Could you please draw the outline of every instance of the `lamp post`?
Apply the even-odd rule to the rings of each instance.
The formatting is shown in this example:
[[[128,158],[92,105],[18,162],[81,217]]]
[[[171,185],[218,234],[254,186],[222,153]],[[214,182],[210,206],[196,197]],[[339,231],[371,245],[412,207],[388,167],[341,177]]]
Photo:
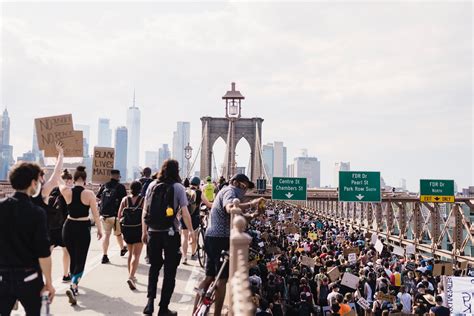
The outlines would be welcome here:
[[[186,178],[189,177],[190,169],[189,160],[190,160],[192,156],[192,152],[193,148],[190,146],[189,141],[187,145],[184,149],[185,158],[187,161],[187,174]]]
[[[226,92],[226,94],[221,98],[226,101],[226,117],[229,121],[229,131],[227,147],[228,145],[227,167],[227,178],[229,178],[235,174],[235,121],[241,117],[241,100],[246,98],[237,90],[235,90],[235,84],[233,81],[231,84],[231,90]]]

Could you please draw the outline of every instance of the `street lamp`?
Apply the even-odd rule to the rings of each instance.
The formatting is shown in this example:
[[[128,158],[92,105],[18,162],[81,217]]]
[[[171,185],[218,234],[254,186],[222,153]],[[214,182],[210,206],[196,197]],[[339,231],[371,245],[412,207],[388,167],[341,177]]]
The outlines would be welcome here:
[[[192,156],[192,152],[193,148],[190,146],[189,141],[187,145],[184,149],[185,158],[187,161],[187,177],[189,176],[190,168],[189,160],[190,160]]]
[[[231,85],[231,90],[226,93],[222,98],[222,99],[226,100],[226,118],[231,119],[237,119],[241,117],[241,100],[245,99],[245,98],[240,92],[235,90],[235,84],[233,81]]]

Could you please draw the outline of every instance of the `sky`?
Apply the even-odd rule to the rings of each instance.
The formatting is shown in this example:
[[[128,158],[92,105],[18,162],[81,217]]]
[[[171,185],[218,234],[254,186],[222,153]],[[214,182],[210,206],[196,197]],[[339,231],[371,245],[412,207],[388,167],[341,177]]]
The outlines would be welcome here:
[[[131,105],[134,88],[142,116],[141,161],[145,150],[158,150],[162,143],[171,144],[177,121],[191,121],[191,143],[196,153],[202,138],[200,116],[222,117],[226,113],[222,98],[233,80],[246,99],[242,103],[242,117],[263,117],[263,143],[283,141],[288,150],[289,163],[304,147],[321,161],[321,185],[333,185],[334,162],[350,161],[352,170],[380,171],[387,184],[398,185],[401,178],[405,178],[409,189],[418,191],[419,179],[454,179],[460,189],[474,184],[473,151],[473,75],[472,3],[468,1],[410,2],[403,1],[351,2],[117,2],[14,2],[1,4],[1,108],[7,107],[11,118],[11,138],[15,157],[31,149],[33,121],[35,117],[72,113],[76,124],[91,125],[91,146],[97,141],[98,117],[110,117],[112,127],[126,125],[126,108]],[[249,147],[242,141],[237,148],[237,164],[247,167]],[[217,164],[223,160],[224,145],[220,143],[215,147]]]

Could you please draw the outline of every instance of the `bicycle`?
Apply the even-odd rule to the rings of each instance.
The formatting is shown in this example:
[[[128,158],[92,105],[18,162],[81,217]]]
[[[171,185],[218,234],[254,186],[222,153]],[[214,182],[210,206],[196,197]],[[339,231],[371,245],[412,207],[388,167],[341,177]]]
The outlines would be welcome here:
[[[211,284],[205,293],[203,289],[201,289],[200,300],[194,313],[193,312],[193,316],[206,316],[209,312],[212,305],[215,301],[215,292],[217,288],[217,283],[221,276],[229,261],[229,253],[226,251],[222,251],[221,256],[221,260],[222,264],[219,270],[215,279]]]
[[[199,227],[197,233],[197,250],[196,250],[198,258],[199,263],[202,268],[204,268],[206,260],[206,254],[204,246],[204,241],[205,233],[207,226],[207,219],[208,209],[204,204],[200,209],[200,222]]]

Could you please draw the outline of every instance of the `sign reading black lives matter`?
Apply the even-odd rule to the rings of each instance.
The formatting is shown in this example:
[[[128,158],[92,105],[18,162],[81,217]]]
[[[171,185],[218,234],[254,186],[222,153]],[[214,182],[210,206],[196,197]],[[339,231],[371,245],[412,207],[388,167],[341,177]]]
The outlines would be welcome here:
[[[92,173],[92,183],[104,183],[109,181],[111,177],[111,171],[114,167],[115,152],[114,148],[102,147],[94,147],[94,151]]]

